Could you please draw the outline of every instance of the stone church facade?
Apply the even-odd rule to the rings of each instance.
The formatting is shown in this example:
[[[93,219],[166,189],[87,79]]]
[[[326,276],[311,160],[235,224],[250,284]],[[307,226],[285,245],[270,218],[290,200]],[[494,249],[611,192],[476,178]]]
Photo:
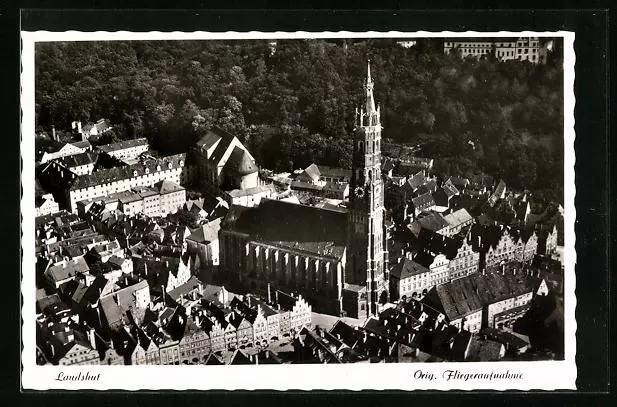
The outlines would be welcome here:
[[[237,290],[265,295],[276,290],[300,294],[312,305],[314,311],[363,318],[378,314],[381,305],[388,301],[387,246],[385,227],[384,189],[381,171],[381,134],[380,109],[375,104],[369,64],[365,86],[365,104],[356,115],[356,127],[353,149],[353,165],[350,183],[350,198],[347,209],[331,210],[267,199],[251,209],[233,205],[221,226],[219,238],[221,254],[219,269],[213,280]]]

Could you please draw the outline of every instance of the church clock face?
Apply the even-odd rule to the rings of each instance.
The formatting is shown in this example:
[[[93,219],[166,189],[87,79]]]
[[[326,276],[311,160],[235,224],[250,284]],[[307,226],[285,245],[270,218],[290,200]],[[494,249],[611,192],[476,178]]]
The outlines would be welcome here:
[[[354,192],[357,197],[362,198],[364,196],[364,192],[363,188],[359,187],[357,187]]]

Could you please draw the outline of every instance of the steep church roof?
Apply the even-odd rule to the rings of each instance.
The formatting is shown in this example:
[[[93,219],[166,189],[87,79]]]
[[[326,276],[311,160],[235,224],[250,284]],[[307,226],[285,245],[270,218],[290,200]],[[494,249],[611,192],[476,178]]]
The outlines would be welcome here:
[[[252,240],[269,244],[331,257],[342,258],[347,242],[347,213],[308,206],[294,204],[276,200],[262,199],[259,206],[250,208],[233,205],[220,228],[224,230],[231,230],[249,235]]]
[[[241,148],[236,146],[233,150],[227,162],[227,168],[237,174],[242,176],[254,173],[258,171],[257,167],[246,151]]]

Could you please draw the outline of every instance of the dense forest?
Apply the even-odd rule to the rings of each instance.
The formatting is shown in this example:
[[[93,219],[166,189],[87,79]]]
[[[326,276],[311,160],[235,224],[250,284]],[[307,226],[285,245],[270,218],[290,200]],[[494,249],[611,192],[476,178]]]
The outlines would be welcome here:
[[[72,120],[87,122],[108,117],[116,127],[110,138],[148,137],[154,147],[163,152],[183,151],[207,129],[218,126],[239,136],[251,150],[262,167],[274,170],[303,168],[312,162],[332,166],[350,166],[354,108],[360,105],[367,58],[371,60],[376,100],[382,108],[383,137],[402,143],[423,144],[421,155],[435,158],[437,173],[464,174],[480,170],[502,178],[512,187],[530,189],[538,197],[563,202],[563,73],[561,47],[558,42],[546,65],[533,65],[527,62],[497,62],[491,55],[481,61],[443,54],[442,39],[419,40],[415,46],[406,48],[391,40],[283,40],[273,43],[266,41],[147,41],[39,43],[36,50],[36,118],[38,129],[47,130],[53,124],[58,129],[69,130]]]

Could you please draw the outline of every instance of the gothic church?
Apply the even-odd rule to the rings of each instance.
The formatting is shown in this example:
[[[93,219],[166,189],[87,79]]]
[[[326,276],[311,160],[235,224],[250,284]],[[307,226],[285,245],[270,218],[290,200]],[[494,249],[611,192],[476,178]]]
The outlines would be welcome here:
[[[214,282],[225,285],[231,289],[268,296],[276,290],[302,295],[315,311],[361,318],[378,314],[381,305],[388,301],[387,243],[385,229],[384,189],[381,172],[381,133],[380,110],[375,104],[373,93],[374,83],[371,76],[369,63],[365,86],[365,102],[357,113],[353,150],[353,165],[350,186],[350,198],[347,209],[334,210],[294,204],[288,202],[265,199],[257,206],[251,208],[233,205],[222,223],[219,237],[220,253],[220,267],[213,276]]]

